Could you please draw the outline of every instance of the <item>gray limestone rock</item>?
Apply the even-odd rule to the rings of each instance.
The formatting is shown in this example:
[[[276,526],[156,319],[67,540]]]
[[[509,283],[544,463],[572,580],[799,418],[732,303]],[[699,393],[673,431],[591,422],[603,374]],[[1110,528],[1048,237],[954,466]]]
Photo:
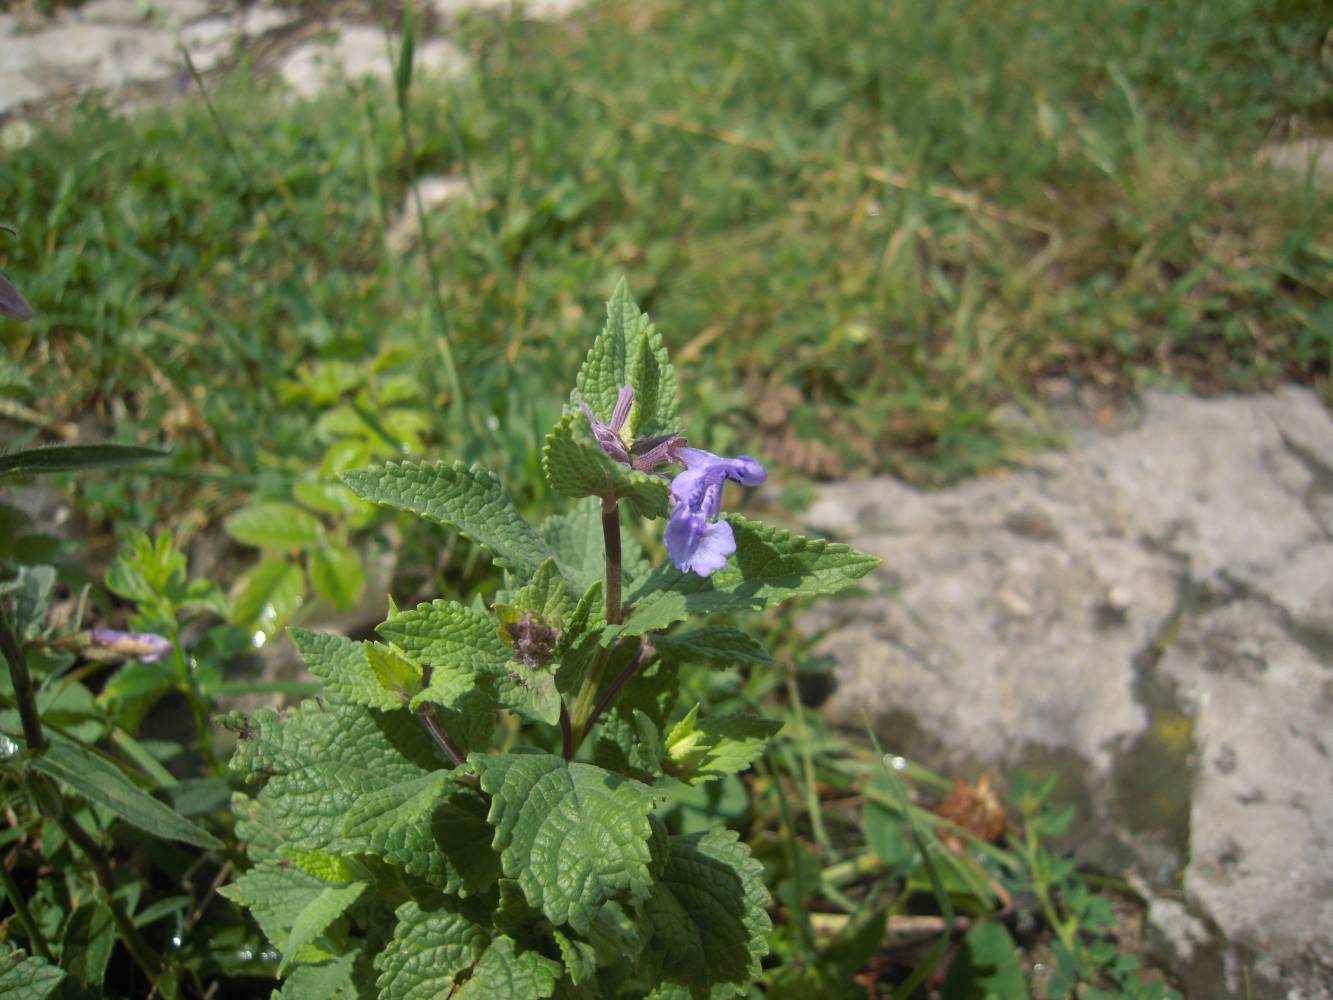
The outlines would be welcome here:
[[[379,28],[362,25],[350,25],[341,28],[330,37],[303,43],[287,53],[280,64],[279,73],[296,94],[303,97],[313,96],[337,81],[367,78],[387,80],[392,71],[383,33]],[[417,46],[414,65],[417,72],[450,76],[463,72],[468,64],[465,53],[453,43],[443,39],[432,39]]]
[[[825,709],[832,721],[857,726],[866,710],[893,750],[940,764],[972,763],[1007,769],[1037,757],[1083,774],[1096,821],[1119,825],[1118,841],[1150,880],[1167,883],[1180,866],[1191,906],[1223,933],[1232,947],[1213,981],[1241,992],[1240,966],[1253,958],[1255,995],[1329,996],[1312,986],[1333,976],[1323,959],[1333,932],[1333,677],[1333,536],[1333,421],[1312,392],[1289,387],[1264,396],[1202,400],[1153,392],[1144,396],[1139,426],[1113,435],[1084,425],[1067,452],[1043,456],[1030,467],[927,494],[886,478],[822,488],[806,522],[883,557],[869,595],[804,612],[802,627],[827,633],[816,649],[833,660],[839,686]]]

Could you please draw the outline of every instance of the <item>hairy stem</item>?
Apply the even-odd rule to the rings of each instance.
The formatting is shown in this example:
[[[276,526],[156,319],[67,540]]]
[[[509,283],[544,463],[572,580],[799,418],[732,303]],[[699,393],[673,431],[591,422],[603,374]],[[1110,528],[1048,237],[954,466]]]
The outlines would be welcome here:
[[[68,839],[89,861],[103,894],[103,902],[110,910],[118,935],[133,959],[149,980],[155,990],[167,997],[174,997],[178,994],[175,974],[167,968],[161,956],[147,943],[115,895],[116,887],[110,863],[101,848],[77,821],[67,809],[62,809],[58,815],[52,816]]]
[[[35,951],[48,961],[54,963],[55,959],[48,943],[33,919],[23,895],[7,868],[0,862],[0,885],[11,904],[29,942],[30,949]]]
[[[24,654],[12,626],[4,603],[0,600],[0,650],[8,664],[14,690],[15,701],[19,712],[25,741],[30,752],[39,753],[45,749],[46,743],[40,720],[33,685]]]
[[[573,734],[571,720],[566,706],[562,698],[561,703],[559,721],[562,738],[562,753],[565,760],[571,760],[576,748],[573,741]]]
[[[610,707],[621,689],[651,658],[656,653],[648,636],[643,634],[640,638],[640,649],[636,656],[616,677],[593,709],[582,729],[582,735],[586,735],[604,712]]]
[[[442,725],[436,718],[428,705],[423,704],[417,710],[417,714],[425,727],[437,744],[453,763],[455,767],[461,767],[465,761],[463,756]]]
[[[618,506],[618,502],[614,497],[603,498],[602,511],[602,520],[606,564],[604,594],[608,624],[621,624],[622,618],[621,594],[622,588],[622,563],[621,530]]]

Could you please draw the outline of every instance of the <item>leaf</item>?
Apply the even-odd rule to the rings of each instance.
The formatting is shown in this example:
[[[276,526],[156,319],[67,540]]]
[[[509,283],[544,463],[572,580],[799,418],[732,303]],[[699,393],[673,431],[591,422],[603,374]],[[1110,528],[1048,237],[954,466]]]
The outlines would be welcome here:
[[[741,771],[762,754],[769,741],[782,727],[782,722],[745,715],[735,715],[697,720],[698,704],[670,730],[665,741],[666,755],[662,763],[665,772],[688,784],[696,784]]]
[[[0,479],[12,476],[63,472],[131,465],[167,457],[171,453],[151,448],[111,444],[93,445],[60,445],[24,450],[0,456]]]
[[[609,629],[603,640],[660,629],[698,612],[758,610],[795,597],[829,594],[844,589],[878,565],[880,559],[843,544],[805,537],[729,514],[738,550],[723,569],[706,578],[676,570],[668,561],[638,588],[628,621],[619,629]]]
[[[427,702],[453,707],[462,696],[476,687],[479,678],[496,676],[504,672],[509,653],[497,634],[495,620],[488,614],[471,610],[458,603],[439,599],[393,614],[377,628],[380,634],[409,655],[433,668],[430,685],[415,697],[411,707]]]
[[[294,920],[278,971],[280,977],[296,961],[304,948],[315,941],[322,933],[358,899],[367,887],[366,882],[354,882],[343,886],[328,886],[306,904]]]
[[[425,909],[415,900],[410,900],[396,909],[397,924],[392,939],[375,958],[374,966],[379,972],[377,983],[380,1000],[431,1000],[452,995],[454,982],[458,975],[475,964],[486,948],[487,940],[484,930],[442,899],[432,909]]]
[[[351,608],[360,597],[365,585],[365,574],[360,557],[352,549],[326,543],[314,549],[309,556],[309,571],[312,587],[318,596],[340,608]]]
[[[54,737],[45,751],[30,762],[33,768],[62,782],[91,801],[104,807],[128,822],[154,835],[208,849],[223,849],[220,841],[138,787],[115,765],[77,744],[59,737]]]
[[[658,977],[694,990],[709,990],[713,998],[743,991],[760,973],[760,961],[768,949],[766,937],[772,926],[766,908],[770,900],[763,881],[763,869],[734,832],[720,827],[703,834],[669,838],[669,852],[663,870],[642,910],[645,961],[655,964]]]
[[[59,967],[51,964],[39,956],[27,956],[17,950],[0,957],[0,995],[15,1000],[44,1000],[58,989],[67,974]]]
[[[221,895],[249,909],[267,938],[276,948],[285,949],[290,941],[293,928],[302,914],[306,912],[329,886],[328,882],[285,860],[271,858],[260,862],[237,878],[233,883],[218,890]],[[291,957],[299,961],[299,954]]]
[[[607,304],[607,322],[591,348],[577,376],[571,404],[585,401],[600,420],[609,421],[622,386],[632,383],[636,394],[635,406],[631,413],[631,429],[635,436],[648,436],[680,431],[680,423],[676,408],[676,386],[674,373],[661,338],[647,315],[643,314],[631,296],[626,282],[622,277]]]
[[[357,849],[372,853],[445,890],[463,896],[483,893],[495,884],[500,872],[500,859],[490,846],[491,832],[485,821],[485,805],[476,794],[451,784],[449,771],[439,771],[403,781],[366,795],[351,807],[343,824],[343,833]]]
[[[705,625],[700,627],[653,638],[654,647],[665,657],[687,663],[704,661],[729,666],[740,663],[763,664],[771,663],[771,656],[762,644],[745,632],[730,626],[716,625]]]
[[[650,889],[649,814],[656,797],[649,787],[589,764],[571,763],[547,754],[473,755],[468,759],[480,776],[482,789],[493,796],[488,820],[495,829],[493,845],[500,852],[505,875],[517,880],[529,902],[556,924],[569,923],[576,931],[586,932],[602,903],[616,898],[640,902]]]
[[[115,930],[111,910],[101,902],[91,901],[78,906],[69,916],[61,933],[60,954],[62,969],[85,987],[100,992],[105,980],[106,969],[115,943]]]
[[[640,516],[653,518],[666,516],[669,505],[668,483],[658,475],[633,469],[610,458],[594,441],[583,413],[571,411],[562,416],[545,440],[542,462],[546,477],[553,491],[560,495],[575,498],[593,496],[627,501]]]
[[[224,521],[224,528],[228,535],[239,542],[268,550],[304,549],[321,542],[324,534],[323,526],[315,516],[291,503],[272,501],[254,501],[237,510]]]
[[[491,941],[469,978],[453,996],[457,1000],[540,1000],[551,996],[562,969],[559,964],[531,950],[516,953],[514,939],[501,935]]]
[[[553,725],[559,723],[561,700],[554,673],[546,669],[532,669],[517,661],[509,661],[509,671],[496,679],[496,692],[500,704],[525,718]]]
[[[537,532],[522,516],[494,473],[478,465],[435,463],[427,466],[404,462],[345,472],[341,479],[358,496],[384,506],[409,511],[429,521],[453,527],[491,552],[496,565],[529,579],[550,554]]]
[[[975,924],[966,934],[950,965],[941,993],[944,1000],[1026,1000],[1030,995],[1014,943],[1007,929],[996,920],[982,920]]]
[[[245,725],[229,766],[234,772],[252,778],[269,776],[259,797],[268,822],[281,829],[291,847],[338,851],[347,843],[341,829],[346,816],[363,796],[402,781],[451,766],[415,716],[405,711],[381,712],[334,700],[325,705],[309,699],[283,717],[270,710],[259,710]]]
[[[400,106],[405,108],[413,72],[415,35],[413,13],[414,4],[410,2],[404,5],[400,50],[395,75],[395,83],[397,99]]]
[[[574,610],[574,602],[569,593],[554,558],[548,558],[540,567],[529,583],[517,591],[508,603],[520,611],[533,611],[549,622],[562,624]]]
[[[558,928],[552,928],[552,933],[560,952],[562,961],[568,973],[571,983],[576,986],[595,977],[597,970],[597,963],[595,949],[591,943],[569,937]]]
[[[276,635],[302,602],[305,591],[303,575],[298,566],[283,559],[265,559],[242,574],[233,587],[230,596],[232,621],[245,628],[258,628],[269,637]]]
[[[403,693],[385,685],[367,657],[367,644],[330,633],[319,633],[293,628],[288,632],[310,671],[320,678],[329,692],[342,700],[383,710],[401,709],[407,701]]]
[[[358,956],[355,952],[348,952],[340,957],[317,964],[305,964],[294,969],[284,981],[282,989],[275,995],[283,1000],[358,1000],[359,994],[353,977],[354,963]]]

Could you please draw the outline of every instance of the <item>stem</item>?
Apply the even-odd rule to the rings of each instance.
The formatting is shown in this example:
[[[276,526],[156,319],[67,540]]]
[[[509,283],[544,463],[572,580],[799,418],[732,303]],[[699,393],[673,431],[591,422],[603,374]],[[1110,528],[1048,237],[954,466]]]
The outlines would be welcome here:
[[[596,722],[612,703],[621,689],[648,661],[656,653],[648,636],[642,635],[639,653],[616,677],[593,709],[582,728],[582,735],[586,736]]]
[[[45,749],[46,743],[40,720],[31,678],[25,657],[14,632],[4,603],[0,600],[0,649],[8,664],[14,690],[15,700],[20,716],[25,741],[30,752],[39,753]]]
[[[562,698],[561,701],[559,721],[562,737],[562,754],[566,761],[572,760],[576,747],[573,741],[572,725],[569,714]]]
[[[93,869],[120,938],[134,960],[148,978],[154,989],[167,997],[177,996],[175,977],[165,966],[162,958],[144,939],[115,896],[116,887],[110,864],[99,846],[78,823],[66,808],[53,818],[69,840],[86,856]]]
[[[178,634],[173,630],[172,639],[178,671],[184,683],[194,719],[201,751],[210,772],[215,776],[222,776],[223,770],[216,756],[208,715],[209,703],[199,686],[189,661],[180,644]]]
[[[435,718],[428,705],[421,705],[417,710],[417,714],[432,737],[453,763],[455,767],[461,767],[464,762],[464,758],[439,721]]]
[[[32,917],[24,897],[7,868],[0,862],[0,885],[11,903],[29,941],[30,947],[48,961],[54,964],[55,960],[48,944]]]
[[[622,558],[620,524],[617,500],[613,497],[603,498],[602,511],[602,519],[606,565],[604,594],[608,624],[614,625],[620,624],[622,620],[621,594],[622,584]]]

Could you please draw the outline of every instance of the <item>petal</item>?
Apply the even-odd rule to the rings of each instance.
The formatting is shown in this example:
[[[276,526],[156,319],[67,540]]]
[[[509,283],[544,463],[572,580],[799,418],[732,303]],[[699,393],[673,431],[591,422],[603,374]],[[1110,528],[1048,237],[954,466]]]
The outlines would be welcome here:
[[[767,477],[765,468],[759,461],[747,455],[741,455],[734,459],[728,460],[728,477],[746,486],[754,486],[765,482]]]
[[[664,544],[672,561],[681,572],[688,572],[692,556],[700,538],[708,527],[706,519],[700,514],[691,510],[686,504],[678,503],[671,515],[664,533]]]
[[[610,429],[618,435],[623,428],[631,410],[634,398],[634,392],[631,385],[627,384],[620,389],[618,399],[610,423]]]
[[[728,557],[736,551],[736,545],[730,524],[724,520],[708,523],[699,537],[687,568],[704,577],[724,567]]]

